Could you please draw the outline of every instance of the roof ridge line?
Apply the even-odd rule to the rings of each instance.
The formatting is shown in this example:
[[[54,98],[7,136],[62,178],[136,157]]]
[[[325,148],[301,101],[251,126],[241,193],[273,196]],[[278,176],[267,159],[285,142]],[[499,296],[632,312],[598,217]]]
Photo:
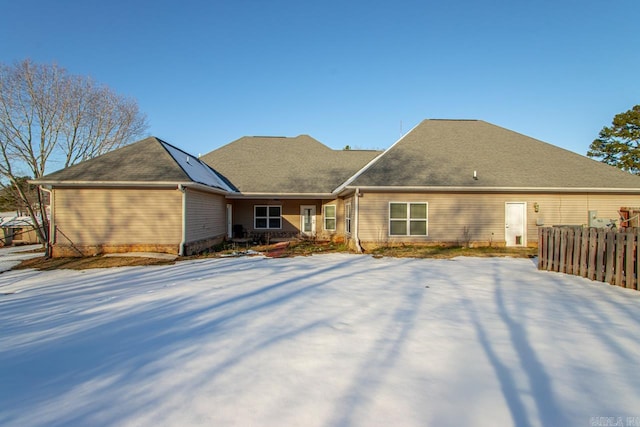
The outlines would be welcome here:
[[[459,119],[441,118],[432,118],[430,119],[425,119],[425,121],[467,121],[482,121],[484,120],[478,119]]]
[[[374,158],[343,183],[334,190],[333,193],[338,193],[340,192],[372,166],[381,158],[394,147],[398,144],[408,135],[416,129],[423,121],[416,125],[403,135],[388,148]]]
[[[271,138],[290,139],[297,138],[295,137],[280,136],[272,135],[250,135],[246,137],[253,138]]]

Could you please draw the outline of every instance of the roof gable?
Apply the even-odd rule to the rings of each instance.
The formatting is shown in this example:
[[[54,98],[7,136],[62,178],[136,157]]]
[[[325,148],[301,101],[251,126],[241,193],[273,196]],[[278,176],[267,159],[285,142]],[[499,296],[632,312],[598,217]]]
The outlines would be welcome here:
[[[343,150],[333,150],[308,135],[302,135],[295,137],[243,137],[205,155],[201,159],[223,175],[236,186],[239,191],[247,193],[329,193],[341,184],[356,171],[381,152],[375,151]]]
[[[531,188],[640,188],[640,178],[613,167],[535,139],[483,121],[475,120],[425,120],[403,137],[375,161],[352,178],[350,186],[434,187]]]

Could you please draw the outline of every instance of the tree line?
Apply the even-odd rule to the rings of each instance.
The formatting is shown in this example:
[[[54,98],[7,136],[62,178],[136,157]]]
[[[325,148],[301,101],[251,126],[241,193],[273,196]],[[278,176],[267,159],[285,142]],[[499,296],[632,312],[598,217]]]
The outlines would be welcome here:
[[[598,159],[603,162],[640,176],[640,105],[636,105],[627,111],[615,115],[610,126],[603,127],[598,136],[591,144],[587,153],[588,156]]]

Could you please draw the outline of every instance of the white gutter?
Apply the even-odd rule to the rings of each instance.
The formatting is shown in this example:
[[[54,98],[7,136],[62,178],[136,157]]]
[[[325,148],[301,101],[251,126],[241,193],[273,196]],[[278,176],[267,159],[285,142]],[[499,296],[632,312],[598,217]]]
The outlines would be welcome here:
[[[187,211],[186,198],[186,188],[183,184],[179,184],[177,189],[182,192],[182,220],[181,241],[179,247],[179,256],[185,256],[186,234],[186,215]]]
[[[362,253],[363,251],[359,237],[359,199],[361,196],[360,189],[356,188],[354,195],[355,201],[354,211],[355,210],[354,216],[355,221],[354,226],[354,238],[356,246],[357,253]]]
[[[36,180],[30,180],[29,182],[34,184],[43,185],[69,186],[88,185],[96,185],[103,186],[107,185],[112,186],[132,186],[136,185],[143,186],[141,185],[150,186],[172,186],[178,184],[176,181],[94,181],[72,180],[51,180],[40,179]],[[189,184],[195,183],[190,180]]]
[[[49,252],[51,247],[55,244],[55,239],[56,235],[55,230],[55,206],[53,190],[45,188],[44,186],[40,186],[41,190],[49,193],[49,207],[50,205],[49,229],[48,238],[49,242],[45,242],[45,247],[47,247],[47,251]],[[50,256],[51,253],[47,253],[47,256]],[[46,208],[45,211],[46,214]],[[42,223],[43,222],[41,218]]]
[[[385,191],[402,192],[472,192],[515,193],[519,192],[524,193],[551,193],[555,192],[560,193],[619,193],[640,194],[640,188],[606,188],[568,187],[498,187],[442,186],[359,186],[357,187],[346,187],[342,189],[343,194],[347,190],[361,190],[385,192]]]
[[[263,199],[267,198],[282,199],[333,199],[337,196],[332,193],[228,193],[226,197],[229,199]]]
[[[144,181],[61,181],[51,181],[29,180],[30,183],[41,185],[53,186],[61,188],[64,187],[105,187],[118,188],[122,187],[153,188],[172,188],[176,186],[188,187],[214,193],[223,194],[233,194],[225,190],[218,188],[191,181],[181,183],[173,181],[156,181],[152,182]]]
[[[185,183],[179,184],[185,187],[191,188],[206,192],[224,195],[230,194],[228,191],[214,187],[211,187],[203,184],[193,182],[189,182]]]

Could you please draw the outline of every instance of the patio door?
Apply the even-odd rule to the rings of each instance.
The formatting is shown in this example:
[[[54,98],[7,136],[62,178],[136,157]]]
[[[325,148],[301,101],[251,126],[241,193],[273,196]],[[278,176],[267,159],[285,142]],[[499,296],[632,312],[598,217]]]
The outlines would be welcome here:
[[[507,202],[505,209],[505,234],[506,246],[527,246],[526,231],[526,202]]]
[[[300,210],[300,217],[301,221],[300,228],[301,234],[308,236],[315,236],[316,232],[316,205],[301,205]]]

